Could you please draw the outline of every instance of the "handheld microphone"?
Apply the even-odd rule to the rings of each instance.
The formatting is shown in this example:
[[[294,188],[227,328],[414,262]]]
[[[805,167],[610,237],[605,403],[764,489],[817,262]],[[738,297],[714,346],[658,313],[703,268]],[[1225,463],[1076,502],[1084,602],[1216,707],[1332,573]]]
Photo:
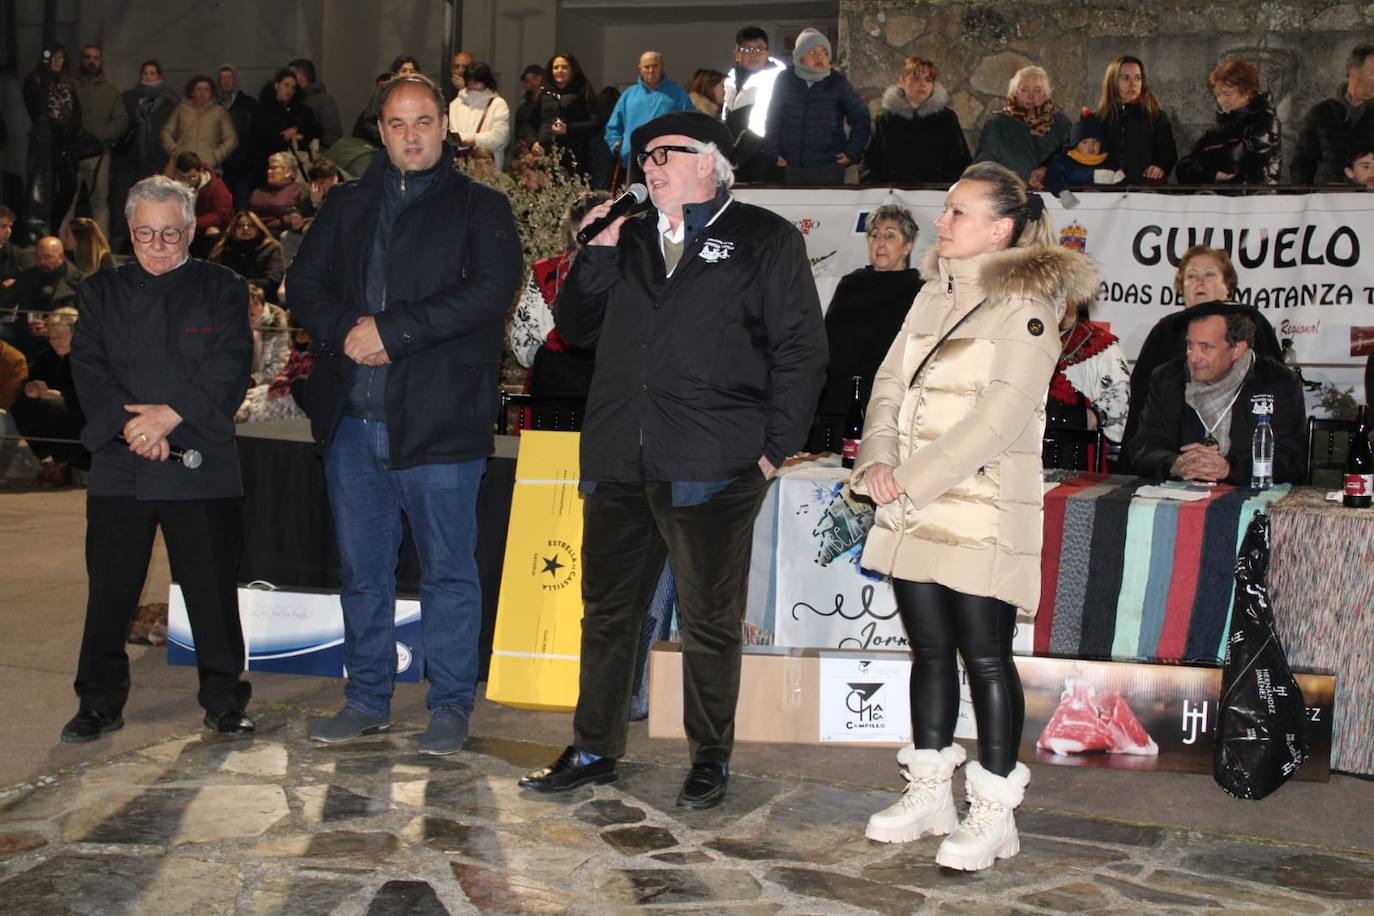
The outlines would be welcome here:
[[[577,245],[584,245],[602,232],[615,220],[630,213],[633,209],[646,201],[649,191],[643,183],[634,183],[628,187],[625,193],[615,200],[607,214],[589,224],[576,234]]]
[[[204,458],[198,450],[191,448],[181,448],[169,445],[169,459],[180,462],[185,467],[192,470],[199,468],[202,464]],[[116,436],[116,441],[128,445],[128,441],[122,436]]]

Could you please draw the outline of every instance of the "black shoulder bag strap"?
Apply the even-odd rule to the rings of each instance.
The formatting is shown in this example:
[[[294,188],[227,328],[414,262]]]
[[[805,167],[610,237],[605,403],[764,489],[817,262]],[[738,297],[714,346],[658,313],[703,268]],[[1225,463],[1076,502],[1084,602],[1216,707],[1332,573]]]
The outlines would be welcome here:
[[[962,316],[935,344],[927,353],[918,366],[909,383],[909,388],[914,388],[924,369],[930,360],[940,348],[959,328],[969,318],[988,301],[984,299]]]

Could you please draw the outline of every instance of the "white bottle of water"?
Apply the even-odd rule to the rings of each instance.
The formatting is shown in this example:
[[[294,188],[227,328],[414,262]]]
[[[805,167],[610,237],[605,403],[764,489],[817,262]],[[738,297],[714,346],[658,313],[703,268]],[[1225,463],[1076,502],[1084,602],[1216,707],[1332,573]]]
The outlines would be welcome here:
[[[1255,489],[1267,489],[1273,485],[1273,464],[1275,452],[1275,437],[1271,427],[1269,414],[1261,411],[1257,416],[1257,424],[1252,437],[1252,474],[1250,486]]]

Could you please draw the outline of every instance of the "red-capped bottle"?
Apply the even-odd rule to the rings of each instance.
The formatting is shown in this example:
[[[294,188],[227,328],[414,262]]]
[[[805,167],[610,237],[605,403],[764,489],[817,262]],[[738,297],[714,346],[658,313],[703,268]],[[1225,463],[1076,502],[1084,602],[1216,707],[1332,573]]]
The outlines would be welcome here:
[[[1351,439],[1344,467],[1344,490],[1343,505],[1354,508],[1369,508],[1374,490],[1374,455],[1369,438],[1370,431],[1366,405],[1359,408],[1357,428]]]
[[[862,400],[862,377],[853,375],[851,401],[846,414],[842,437],[842,466],[853,469],[861,441],[864,419],[864,406]]]

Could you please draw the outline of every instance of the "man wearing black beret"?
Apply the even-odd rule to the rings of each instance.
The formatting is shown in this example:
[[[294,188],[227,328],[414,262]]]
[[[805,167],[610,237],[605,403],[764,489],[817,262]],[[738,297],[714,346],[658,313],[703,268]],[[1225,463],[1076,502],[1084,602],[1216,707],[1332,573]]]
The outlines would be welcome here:
[[[643,170],[653,207],[640,217],[618,218],[591,240],[575,261],[554,308],[560,334],[572,345],[597,348],[598,357],[580,439],[584,505],[584,608],[579,697],[572,743],[555,762],[524,777],[522,787],[548,792],[613,781],[625,747],[633,676],[644,614],[666,556],[676,577],[683,641],[684,721],[693,763],[678,798],[678,805],[707,809],[725,797],[739,684],[741,632],[754,519],[768,483],[785,458],[802,447],[823,379],[827,351],[820,307],[802,236],[776,214],[732,199],[731,136],[723,123],[698,112],[673,112],[643,125],[631,134],[636,161]],[[610,203],[588,212],[584,226],[608,213]]]
[[[1279,361],[1255,352],[1256,325],[1247,307],[1227,301],[1200,304],[1189,309],[1185,352],[1163,364],[1152,373],[1139,428],[1128,443],[1133,471],[1147,478],[1220,481],[1244,487],[1251,485],[1251,441],[1259,413],[1268,414],[1275,437],[1273,483],[1304,483],[1306,450],[1305,407],[1301,385],[1296,375]]]

